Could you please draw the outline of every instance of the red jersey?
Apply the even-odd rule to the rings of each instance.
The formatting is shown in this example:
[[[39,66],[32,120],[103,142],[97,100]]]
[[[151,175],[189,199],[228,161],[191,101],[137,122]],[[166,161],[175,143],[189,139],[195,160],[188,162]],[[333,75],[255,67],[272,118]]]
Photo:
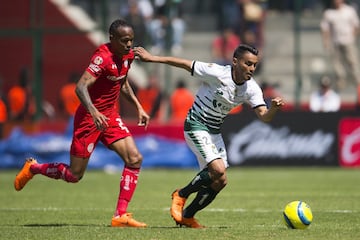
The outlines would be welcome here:
[[[103,114],[107,116],[117,109],[116,106],[119,100],[120,89],[125,80],[131,64],[134,59],[134,54],[131,49],[128,55],[124,55],[121,59],[112,52],[110,43],[102,45],[96,49],[86,70],[89,73],[97,79],[93,85],[88,89],[91,100],[95,107]],[[81,114],[87,114],[87,111],[83,105],[80,105],[77,112]]]
[[[105,146],[109,146],[116,141],[131,135],[129,131],[122,121],[116,107],[119,99],[120,89],[126,78],[129,69],[134,57],[132,50],[121,58],[112,53],[110,43],[99,46],[91,58],[91,62],[87,68],[86,71],[96,78],[94,84],[88,89],[90,97],[95,107],[103,114],[109,118],[107,121],[109,126],[102,131],[98,130],[95,125],[92,118],[83,105],[79,105],[74,118],[74,127],[73,138],[70,151],[70,154],[74,156],[88,158],[92,153],[99,140],[103,142]]]

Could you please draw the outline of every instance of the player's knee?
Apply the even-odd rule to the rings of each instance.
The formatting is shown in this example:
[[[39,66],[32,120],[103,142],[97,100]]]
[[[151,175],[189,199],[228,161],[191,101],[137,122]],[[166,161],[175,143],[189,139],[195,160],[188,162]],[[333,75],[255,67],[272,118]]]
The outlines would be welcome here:
[[[219,179],[218,180],[219,184],[223,189],[227,184],[227,178],[225,172],[224,175],[223,173]]]
[[[210,174],[211,177],[214,183],[215,181],[219,187],[220,185],[222,188],[226,186],[227,182],[227,178],[225,170],[219,169],[212,171]]]
[[[225,169],[219,168],[211,168],[213,169],[209,169],[209,173],[211,178],[215,181],[215,180],[219,180],[225,176]]]
[[[220,192],[227,184],[227,178],[225,174],[223,174],[217,178],[212,182],[211,186],[215,191]]]
[[[223,178],[221,181],[222,186],[225,187],[227,184],[227,178],[225,174]]]
[[[137,153],[130,156],[129,157],[127,161],[126,160],[126,165],[133,168],[140,168],[142,163],[143,158],[142,153],[141,155],[138,151]]]

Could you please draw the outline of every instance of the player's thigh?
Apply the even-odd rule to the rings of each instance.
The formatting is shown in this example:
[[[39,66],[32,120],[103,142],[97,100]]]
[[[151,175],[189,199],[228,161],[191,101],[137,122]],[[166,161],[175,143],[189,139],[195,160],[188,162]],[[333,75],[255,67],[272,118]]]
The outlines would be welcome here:
[[[193,152],[196,156],[199,163],[201,169],[205,167],[215,159],[222,159],[225,167],[228,167],[225,145],[222,138],[221,134],[211,134],[206,131],[186,131],[184,135],[185,135],[185,139],[189,147]]]
[[[109,148],[115,151],[125,162],[126,163],[131,165],[133,164],[137,164],[141,163],[142,159],[142,155],[140,153],[132,136],[128,136],[126,137],[118,140],[110,144]]]
[[[102,143],[110,149],[114,151],[124,160],[127,165],[131,166],[134,164],[136,164],[142,160],[142,157],[140,153],[130,132],[118,114],[112,114],[109,118],[108,123],[108,127],[102,134],[101,139]],[[137,165],[132,167],[138,167]]]
[[[74,160],[74,161],[78,162],[77,159],[89,159],[97,144],[101,136],[101,132],[97,130],[92,118],[90,115],[78,115],[80,116],[75,116],[74,123],[73,137],[70,149],[70,154]],[[81,165],[83,163],[76,163],[77,165]]]

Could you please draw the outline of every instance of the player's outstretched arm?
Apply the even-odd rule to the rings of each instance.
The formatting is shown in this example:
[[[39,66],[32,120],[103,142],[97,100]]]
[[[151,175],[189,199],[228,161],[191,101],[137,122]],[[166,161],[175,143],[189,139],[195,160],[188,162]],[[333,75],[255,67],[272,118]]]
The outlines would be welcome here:
[[[275,97],[275,98],[271,100],[271,105],[269,109],[268,110],[266,106],[262,106],[255,109],[255,112],[259,119],[264,122],[271,122],[276,113],[284,104],[284,103],[283,99],[279,97]]]
[[[191,70],[192,64],[192,60],[183,59],[181,58],[169,56],[157,56],[150,54],[147,50],[142,47],[135,47],[133,50],[136,56],[138,56],[142,61],[147,62],[153,62],[166,64],[180,68],[182,68],[190,72]]]

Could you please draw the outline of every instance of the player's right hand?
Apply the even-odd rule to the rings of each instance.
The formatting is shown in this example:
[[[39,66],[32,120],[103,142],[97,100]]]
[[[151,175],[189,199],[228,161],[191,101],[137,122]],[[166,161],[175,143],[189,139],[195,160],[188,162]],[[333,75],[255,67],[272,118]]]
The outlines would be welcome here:
[[[102,131],[108,127],[109,126],[107,121],[110,119],[98,111],[96,111],[96,112],[92,114],[93,120],[95,125],[98,130]]]

